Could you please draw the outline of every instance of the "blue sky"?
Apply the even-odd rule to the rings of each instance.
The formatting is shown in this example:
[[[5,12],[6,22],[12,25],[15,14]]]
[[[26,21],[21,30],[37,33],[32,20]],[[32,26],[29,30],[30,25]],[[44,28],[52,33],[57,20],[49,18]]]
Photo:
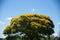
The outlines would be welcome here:
[[[6,37],[2,34],[3,30],[6,26],[7,25],[9,24],[11,18],[14,17],[21,15],[21,14],[30,13],[43,14],[48,15],[46,16],[50,16],[50,17],[53,21],[55,26],[54,31],[55,31],[54,35],[57,36],[58,36],[58,33],[60,29],[59,30],[60,23],[59,19],[60,21],[59,17],[60,13],[59,15],[59,6],[60,8],[59,3],[60,1],[58,0],[59,1],[55,0],[0,0],[0,38],[3,38]]]

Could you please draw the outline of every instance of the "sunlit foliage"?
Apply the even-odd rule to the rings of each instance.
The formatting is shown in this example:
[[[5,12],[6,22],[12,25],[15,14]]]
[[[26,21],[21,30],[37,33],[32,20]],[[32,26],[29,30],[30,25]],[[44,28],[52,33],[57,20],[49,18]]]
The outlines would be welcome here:
[[[30,36],[35,37],[39,36],[39,34],[45,35],[49,34],[47,35],[52,35],[50,34],[54,33],[54,29],[53,31],[54,25],[52,21],[49,16],[47,16],[40,14],[25,14],[20,16],[19,16],[11,19],[10,25],[5,28],[3,33],[6,35],[7,33],[7,35],[10,34],[14,33],[13,34],[15,33],[22,32],[26,34],[26,35],[30,37]]]

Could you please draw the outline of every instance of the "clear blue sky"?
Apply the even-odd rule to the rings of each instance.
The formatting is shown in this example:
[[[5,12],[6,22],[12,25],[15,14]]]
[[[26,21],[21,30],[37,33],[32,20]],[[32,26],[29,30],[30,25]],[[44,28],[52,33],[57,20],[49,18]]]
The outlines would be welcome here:
[[[59,1],[55,0],[0,0],[0,38],[4,38],[5,36],[2,34],[3,30],[6,26],[7,25],[9,24],[11,18],[14,17],[21,15],[21,14],[30,13],[43,14],[50,16],[50,17],[53,21],[55,26],[54,31],[55,31],[54,35],[57,36],[58,36],[59,26],[60,26],[60,22],[59,19],[60,21],[59,17],[60,13],[59,15]]]

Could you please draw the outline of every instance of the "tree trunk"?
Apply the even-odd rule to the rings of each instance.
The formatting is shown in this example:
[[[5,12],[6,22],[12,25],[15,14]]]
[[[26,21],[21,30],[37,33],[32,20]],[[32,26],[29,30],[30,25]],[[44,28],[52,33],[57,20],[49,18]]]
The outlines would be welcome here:
[[[38,36],[37,40],[41,40]]]
[[[40,38],[38,37],[30,37],[30,40],[40,40]]]
[[[48,40],[50,40],[50,35],[48,35]]]
[[[30,40],[33,40],[33,37],[30,37]]]
[[[36,37],[34,38],[32,39],[34,40],[40,40],[40,39]]]

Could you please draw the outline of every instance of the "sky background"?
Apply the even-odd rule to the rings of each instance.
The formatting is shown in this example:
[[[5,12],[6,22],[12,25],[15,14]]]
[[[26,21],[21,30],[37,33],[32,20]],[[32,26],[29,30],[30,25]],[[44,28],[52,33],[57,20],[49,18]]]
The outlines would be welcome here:
[[[60,23],[59,19],[60,21],[60,16],[59,12],[60,10],[59,11],[60,7],[59,3],[60,5],[60,0],[0,0],[0,38],[4,38],[5,37],[2,32],[3,32],[4,28],[9,24],[12,17],[16,17],[22,14],[31,13],[42,14],[46,14],[44,15],[50,16],[51,20],[53,20],[55,26],[54,31],[55,31],[54,35],[57,36],[59,36],[59,32],[60,28],[59,29]]]

